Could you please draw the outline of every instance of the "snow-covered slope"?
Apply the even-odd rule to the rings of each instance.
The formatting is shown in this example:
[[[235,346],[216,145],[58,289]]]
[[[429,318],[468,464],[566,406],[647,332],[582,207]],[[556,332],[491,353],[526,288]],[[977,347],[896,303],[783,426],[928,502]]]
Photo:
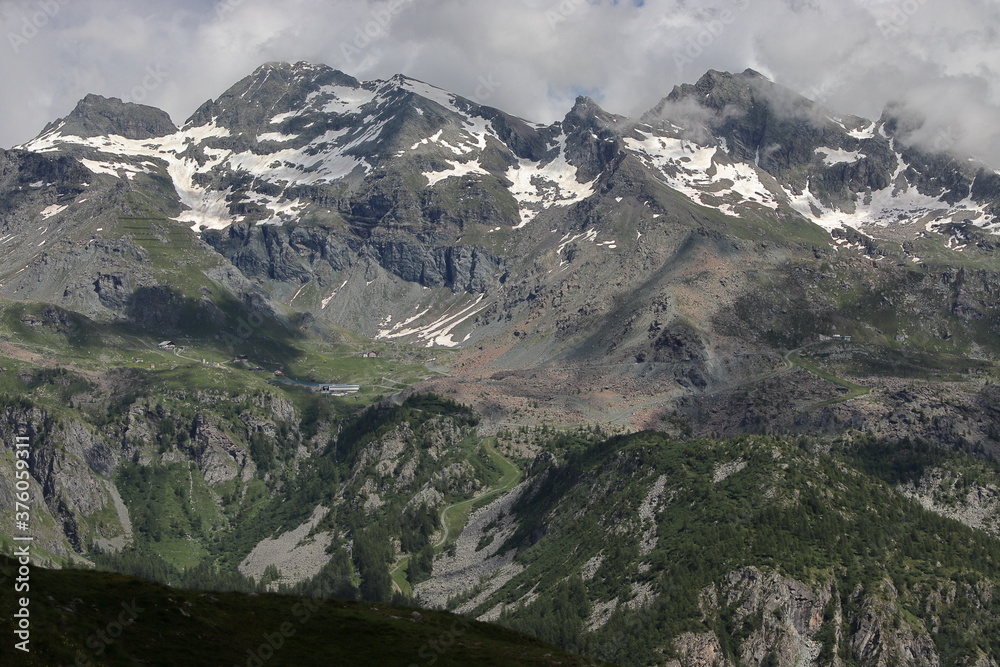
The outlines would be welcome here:
[[[539,160],[518,156],[499,136],[491,120],[497,113],[428,84],[399,75],[387,81],[357,82],[330,68],[303,64],[267,64],[216,101],[207,103],[177,132],[159,137],[132,140],[118,134],[89,137],[72,134],[73,119],[60,120],[20,149],[37,152],[72,152],[95,174],[130,177],[162,167],[172,181],[185,211],[175,219],[198,229],[223,229],[234,223],[278,224],[302,217],[314,202],[300,195],[304,190],[362,178],[397,161],[418,165],[429,189],[448,179],[469,176],[500,179],[521,208],[519,228],[549,206],[566,206],[592,194],[592,183],[581,183],[565,155],[565,137],[554,138],[551,153]],[[532,132],[548,136],[558,133],[558,126],[547,129],[506,116],[505,123],[516,122]],[[488,147],[499,151],[507,164],[484,166],[482,160]],[[243,105],[262,106],[260,99],[276,98],[265,112],[239,113]],[[268,94],[268,85],[281,90]],[[322,83],[333,77],[337,83]]]
[[[631,153],[661,182],[699,204],[732,216],[795,213],[829,230],[850,226],[874,234],[909,228],[915,233],[944,222],[967,220],[990,231],[996,231],[997,198],[976,192],[976,184],[998,175],[982,166],[979,175],[948,179],[950,191],[927,181],[927,164],[912,164],[913,153],[898,145],[890,120],[843,119],[813,110],[809,130],[770,136],[758,128],[740,126],[740,97],[728,100],[732,84],[748,84],[759,106],[776,88],[755,74],[731,75],[710,72],[691,89],[704,95],[701,117],[671,115],[672,104],[694,95],[682,87],[627,131],[625,119],[608,115],[583,97],[573,112],[574,120],[545,127],[508,116],[425,83],[399,75],[387,81],[360,82],[322,65],[269,63],[202,108],[179,131],[159,137],[132,140],[120,134],[82,137],[79,128],[94,125],[73,116],[50,125],[42,135],[21,147],[33,152],[76,151],[86,167],[96,174],[130,179],[163,168],[173,183],[184,210],[176,219],[198,229],[223,229],[234,223],[279,224],[302,218],[317,206],[316,192],[334,184],[355,182],[395,164],[424,176],[420,186],[433,189],[456,179],[495,180],[511,195],[519,210],[513,229],[522,228],[547,209],[571,205],[593,196],[602,165],[574,160],[567,144],[571,130],[575,139]],[[973,165],[947,163],[944,169],[969,171]],[[803,123],[794,116],[771,125]],[[722,97],[725,107],[712,108],[714,98]],[[752,155],[747,138],[756,132]],[[89,96],[90,105],[104,100]],[[803,146],[788,147],[792,138]]]

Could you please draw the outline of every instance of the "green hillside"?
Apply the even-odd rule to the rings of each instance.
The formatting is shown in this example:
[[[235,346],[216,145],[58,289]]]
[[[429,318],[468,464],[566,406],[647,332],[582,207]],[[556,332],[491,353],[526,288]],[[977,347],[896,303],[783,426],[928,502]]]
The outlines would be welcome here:
[[[148,665],[186,667],[237,665],[382,665],[386,666],[431,665],[449,666],[578,665],[602,664],[573,656],[527,636],[495,626],[471,621],[443,612],[339,600],[184,591],[121,575],[74,570],[52,571],[35,568],[31,575],[31,625],[30,654],[13,649],[12,615],[4,613],[0,629],[5,638],[0,647],[0,660],[3,664],[45,667],[60,665]],[[4,580],[4,607],[8,607],[10,583],[15,575],[15,564],[7,558],[0,560],[0,579]]]

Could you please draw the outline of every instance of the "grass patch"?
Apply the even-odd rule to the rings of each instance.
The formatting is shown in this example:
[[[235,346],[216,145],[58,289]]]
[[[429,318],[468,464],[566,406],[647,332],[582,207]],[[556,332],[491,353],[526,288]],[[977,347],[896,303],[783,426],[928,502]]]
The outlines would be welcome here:
[[[809,372],[823,379],[847,390],[845,394],[839,397],[811,405],[809,409],[811,410],[843,402],[871,393],[871,388],[860,385],[840,378],[820,368],[815,363],[797,354],[793,353],[788,355],[788,360],[803,368]]]

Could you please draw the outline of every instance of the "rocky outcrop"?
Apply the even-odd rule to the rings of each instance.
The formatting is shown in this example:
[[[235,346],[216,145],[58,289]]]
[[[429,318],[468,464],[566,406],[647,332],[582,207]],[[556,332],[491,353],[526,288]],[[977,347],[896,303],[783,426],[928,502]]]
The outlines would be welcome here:
[[[925,508],[996,536],[1000,536],[1000,491],[996,484],[986,483],[968,482],[960,475],[942,468],[931,468],[926,470],[919,481],[900,486],[901,492],[921,503]]]
[[[473,246],[441,245],[421,242],[409,237],[382,237],[362,243],[321,227],[263,226],[236,224],[223,231],[206,231],[203,239],[248,276],[259,279],[304,283],[317,278],[329,278],[332,272],[344,271],[370,258],[388,272],[403,280],[427,287],[445,287],[455,292],[482,293],[496,285],[506,271],[506,261],[489,250]]]
[[[86,138],[110,135],[116,135],[135,140],[139,140],[165,136],[176,132],[177,128],[165,112],[156,108],[139,104],[124,102],[117,98],[106,98],[99,95],[89,94],[80,101],[72,112],[66,118],[53,122],[43,130],[42,134],[57,129],[61,134]]]
[[[829,587],[816,591],[798,581],[752,568],[746,568],[729,574],[721,586],[720,605],[727,606],[738,625],[748,618],[758,619],[760,626],[744,639],[740,647],[740,660],[746,664],[760,664],[772,653],[782,667],[814,662],[821,648],[814,638],[823,623],[824,609],[832,596]]]
[[[474,293],[485,292],[496,285],[503,272],[506,262],[490,251],[480,248],[461,246],[427,246],[404,240],[373,243],[369,250],[383,268],[405,280],[429,287],[447,287],[454,292],[463,291]]]
[[[677,638],[674,642],[674,649],[679,658],[668,663],[672,667],[733,667],[734,663],[726,657],[717,637],[711,633],[685,633]]]
[[[906,667],[936,667],[941,664],[934,643],[922,623],[914,619],[900,619],[901,611],[896,605],[898,594],[894,586],[887,580],[875,595],[867,596],[860,590],[852,596],[861,600],[860,610],[851,621],[851,636],[849,643],[853,657],[861,664],[882,667],[900,665]]]
[[[91,541],[103,542],[112,549],[125,546],[132,535],[127,513],[116,502],[116,495],[106,477],[113,473],[118,463],[113,445],[80,421],[69,419],[56,419],[45,410],[17,403],[4,406],[0,429],[1,447],[14,454],[16,434],[26,436],[30,445],[30,492],[32,510],[29,523],[36,547],[56,556],[72,559],[87,549]],[[0,497],[11,501],[4,505],[4,515],[14,510],[13,477],[9,476],[0,481]],[[119,521],[90,522],[88,518],[111,506]]]
[[[904,613],[898,604],[898,593],[888,579],[868,590],[860,586],[848,596],[852,610],[846,613],[832,581],[816,586],[751,567],[730,572],[724,580],[702,591],[700,606],[707,624],[743,630],[736,636],[724,637],[718,634],[684,634],[674,640],[678,667],[733,664],[722,647],[729,645],[734,650],[739,664],[755,665],[772,664],[784,667],[807,665],[841,665],[843,657],[850,656],[857,664],[879,666],[938,667],[940,659],[930,634],[920,621]],[[948,605],[956,602],[953,594]]]
[[[129,322],[148,331],[156,332],[162,335],[173,335],[185,330],[216,328],[221,328],[226,320],[226,314],[209,298],[194,299],[184,296],[172,288],[160,285],[138,289],[129,296],[125,314]]]
[[[619,122],[624,122],[624,118],[616,117],[604,111],[590,97],[578,97],[572,110],[568,113],[563,122],[563,128],[567,136],[567,160],[577,168],[577,181],[588,182],[598,177],[613,163],[624,156],[624,147],[620,135]]]
[[[254,478],[256,473],[256,466],[244,448],[237,444],[214,424],[201,415],[197,415],[194,422],[192,436],[186,448],[201,467],[206,482],[211,485],[218,485],[238,477],[243,481],[248,481]]]

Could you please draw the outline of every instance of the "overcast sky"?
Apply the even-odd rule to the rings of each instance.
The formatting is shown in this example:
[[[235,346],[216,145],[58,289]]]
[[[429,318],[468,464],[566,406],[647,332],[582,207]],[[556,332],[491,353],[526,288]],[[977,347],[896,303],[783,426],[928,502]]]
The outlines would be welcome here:
[[[561,119],[579,93],[590,95],[609,111],[630,115],[642,113],[679,83],[694,81],[708,69],[739,71],[751,68],[838,111],[877,118],[885,104],[896,99],[922,110],[928,118],[923,137],[931,145],[968,151],[1000,166],[1000,0],[483,0],[0,0],[0,146],[8,147],[30,139],[49,121],[69,113],[78,99],[90,92],[161,106],[179,125],[205,100],[213,98],[267,60],[323,62],[362,79],[386,78],[400,72],[539,122]]]

